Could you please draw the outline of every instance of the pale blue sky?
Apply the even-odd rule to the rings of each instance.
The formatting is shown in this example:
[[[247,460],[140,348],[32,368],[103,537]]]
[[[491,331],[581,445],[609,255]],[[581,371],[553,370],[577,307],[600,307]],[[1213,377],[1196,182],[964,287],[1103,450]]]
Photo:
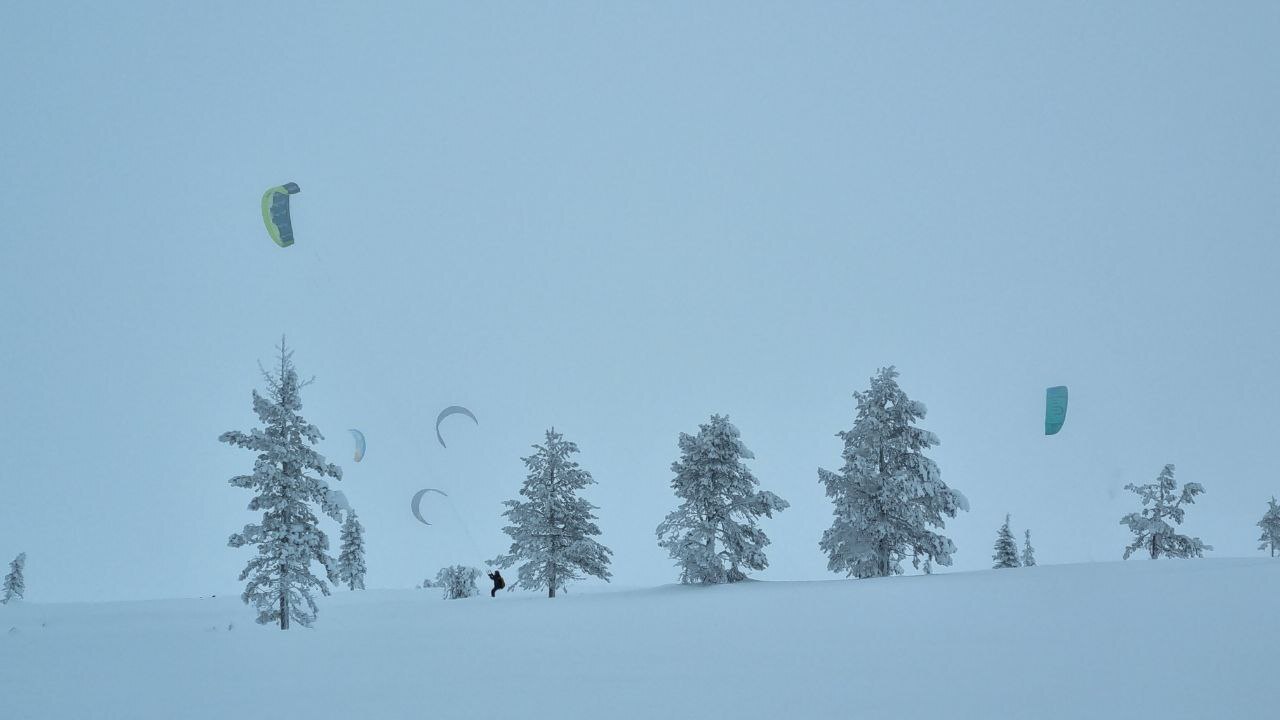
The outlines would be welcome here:
[[[905,391],[927,404],[944,480],[968,495],[973,510],[949,523],[958,570],[986,568],[1003,514],[1033,531],[1042,563],[1118,560],[1127,536],[1117,519],[1136,506],[1122,485],[1152,481],[1165,462],[1208,489],[1184,525],[1226,556],[1255,554],[1256,522],[1280,484],[1270,443],[1280,391],[1276,370],[1280,202],[1280,9],[1275,3],[577,3],[397,4],[225,3],[139,3],[12,3],[0,24],[0,449],[0,557],[27,551],[30,600],[156,597],[233,593],[249,551],[226,548],[226,537],[248,520],[248,492],[226,485],[253,457],[215,441],[220,432],[254,425],[248,396],[281,333],[288,333],[301,373],[315,376],[303,412],[328,435],[322,450],[346,469],[343,487],[368,529],[370,586],[408,587],[449,562],[479,563],[507,549],[499,511],[524,478],[520,458],[550,424],[581,445],[618,585],[660,584],[677,576],[652,533],[674,501],[668,486],[677,437],[718,411],[739,425],[763,485],[793,504],[765,527],[773,541],[766,579],[830,578],[816,544],[831,517],[815,468],[840,466],[838,431],[852,425],[852,395],[880,365],[897,364]],[[258,203],[263,189],[290,180],[303,188],[294,201],[295,247],[278,249],[262,229]],[[1070,414],[1061,436],[1042,436],[1043,388],[1070,385]],[[435,528],[418,525],[407,508],[412,492],[428,485],[451,493]],[[434,415],[449,403],[472,407],[481,425],[450,424],[448,451],[434,443]],[[361,427],[370,443],[364,463],[350,463],[347,427]]]

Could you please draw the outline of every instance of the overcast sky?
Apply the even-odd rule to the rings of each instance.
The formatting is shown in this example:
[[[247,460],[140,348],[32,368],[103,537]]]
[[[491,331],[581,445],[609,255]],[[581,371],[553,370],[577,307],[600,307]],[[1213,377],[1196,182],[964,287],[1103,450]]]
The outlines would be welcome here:
[[[773,542],[764,579],[830,579],[816,543],[832,518],[815,470],[841,466],[838,431],[852,427],[853,397],[879,366],[897,365],[903,389],[930,409],[922,424],[943,440],[931,455],[973,507],[946,527],[959,548],[952,571],[986,568],[1003,515],[1032,532],[1041,563],[1118,561],[1128,536],[1118,519],[1138,506],[1124,484],[1152,482],[1165,462],[1206,488],[1183,526],[1227,556],[1256,555],[1257,521],[1280,486],[1270,438],[1280,397],[1277,270],[1280,263],[1280,5],[1273,3],[594,3],[376,4],[319,11],[307,3],[83,3],[11,3],[0,23],[0,471],[0,561],[26,550],[30,601],[115,599],[233,594],[251,550],[226,548],[227,537],[254,517],[229,477],[252,470],[253,455],[216,441],[222,431],[255,427],[249,394],[283,333],[305,377],[304,414],[327,435],[320,450],[345,469],[342,487],[366,524],[370,587],[409,587],[448,563],[478,564],[507,550],[500,504],[517,493],[529,448],[552,425],[579,445],[618,585],[655,585],[678,578],[653,531],[675,504],[669,485],[679,432],[693,432],[712,412],[729,414],[756,455],[753,472],[792,507],[763,525]],[[261,226],[262,190],[291,180],[303,189],[292,201],[297,245],[279,249]],[[1044,388],[1069,385],[1070,413],[1061,435],[1043,436]],[[451,403],[469,406],[481,421],[449,420],[446,451],[434,441],[435,413]],[[411,517],[408,500],[422,486],[450,493],[427,501],[428,528]],[[364,430],[369,452],[353,464],[347,427]]]

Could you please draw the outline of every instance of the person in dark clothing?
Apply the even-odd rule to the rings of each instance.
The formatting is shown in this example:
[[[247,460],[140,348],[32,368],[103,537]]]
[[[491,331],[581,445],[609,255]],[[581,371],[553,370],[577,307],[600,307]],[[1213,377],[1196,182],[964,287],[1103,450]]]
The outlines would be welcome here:
[[[496,592],[506,586],[505,581],[498,570],[493,571],[495,572],[488,573],[488,577],[493,581],[494,585],[491,591],[491,598],[496,596]]]

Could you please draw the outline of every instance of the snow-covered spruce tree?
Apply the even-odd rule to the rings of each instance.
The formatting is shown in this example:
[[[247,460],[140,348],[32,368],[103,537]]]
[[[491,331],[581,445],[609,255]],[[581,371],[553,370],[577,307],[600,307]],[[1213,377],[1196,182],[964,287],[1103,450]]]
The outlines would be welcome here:
[[[1262,528],[1262,534],[1259,539],[1260,543],[1259,550],[1270,550],[1271,557],[1275,557],[1280,547],[1280,505],[1277,505],[1276,499],[1272,497],[1269,502],[1269,508],[1257,525]]]
[[[366,569],[364,554],[363,526],[359,523],[355,511],[351,510],[347,514],[346,520],[342,526],[340,552],[338,563],[338,573],[339,581],[347,586],[352,590],[365,590],[364,579]]]
[[[608,582],[611,551],[593,538],[601,534],[592,512],[597,507],[577,496],[577,491],[596,481],[571,456],[579,452],[578,447],[553,429],[546,430],[545,445],[532,445],[536,453],[522,459],[527,469],[527,477],[519,493],[524,499],[503,502],[509,509],[502,514],[512,523],[502,530],[513,539],[508,552],[490,563],[504,569],[519,563],[517,584],[526,589],[547,589],[550,599],[570,581],[593,575]]]
[[[1018,568],[1021,564],[1015,538],[1009,526],[1011,516],[1007,514],[1005,521],[999,530],[992,558],[994,562],[993,569]]]
[[[310,382],[300,383],[292,362],[292,353],[281,339],[278,367],[262,371],[267,387],[265,397],[253,390],[253,408],[263,425],[247,433],[235,431],[224,432],[218,440],[256,453],[254,473],[230,478],[229,484],[256,492],[247,509],[264,512],[260,522],[246,524],[243,530],[230,536],[229,546],[257,545],[257,556],[250,560],[239,579],[248,581],[241,599],[256,606],[259,624],[278,622],[282,630],[288,629],[291,619],[309,627],[318,612],[311,592],[315,589],[328,596],[328,584],[311,573],[311,561],[320,562],[330,582],[337,583],[336,562],[328,555],[329,541],[310,505],[318,505],[326,515],[341,523],[342,511],[324,478],[341,479],[341,469],[310,448],[324,436],[298,413],[302,406],[299,390]]]
[[[771,542],[756,521],[761,516],[768,517],[789,507],[789,503],[771,492],[756,490],[759,483],[742,460],[755,458],[741,440],[739,431],[726,416],[712,415],[709,422],[700,425],[696,437],[681,432],[678,443],[682,455],[671,467],[675,475],[670,485],[683,503],[656,528],[659,545],[667,549],[681,571],[681,583],[720,583],[746,580],[745,570],[764,570],[769,564],[763,549]]]
[[[23,599],[25,591],[24,571],[26,558],[26,553],[22,552],[11,561],[9,573],[6,575],[3,587],[3,597],[0,601],[5,604],[15,599]]]
[[[461,565],[456,565],[443,568],[439,571],[432,586],[443,588],[443,599],[458,599],[472,597],[479,594],[477,580],[482,572],[478,569]]]
[[[1021,557],[1022,565],[1026,567],[1031,567],[1036,565],[1034,549],[1030,541],[1030,532],[1028,528],[1023,534],[1025,539]]]
[[[829,557],[828,569],[861,578],[902,574],[901,561],[909,555],[917,568],[922,560],[949,567],[955,548],[950,539],[928,528],[945,528],[943,516],[955,517],[957,511],[970,509],[966,497],[941,481],[939,468],[922,451],[939,443],[935,434],[914,426],[926,414],[925,405],[909,399],[896,382],[897,372],[893,366],[879,370],[868,390],[853,393],[858,407],[852,430],[837,433],[844,440],[843,467],[838,473],[819,468],[819,477],[834,505],[834,522],[821,538],[820,547]]]
[[[1126,548],[1123,558],[1127,560],[1134,551],[1148,551],[1152,559],[1157,559],[1162,555],[1179,558],[1202,557],[1203,551],[1214,549],[1199,539],[1176,533],[1169,521],[1180,525],[1184,518],[1184,505],[1193,504],[1195,496],[1204,492],[1204,488],[1198,483],[1186,483],[1179,494],[1174,477],[1174,465],[1166,464],[1155,483],[1138,486],[1129,483],[1124,487],[1140,496],[1144,507],[1143,511],[1128,514],[1121,519],[1121,524],[1127,525],[1136,536],[1134,542]]]

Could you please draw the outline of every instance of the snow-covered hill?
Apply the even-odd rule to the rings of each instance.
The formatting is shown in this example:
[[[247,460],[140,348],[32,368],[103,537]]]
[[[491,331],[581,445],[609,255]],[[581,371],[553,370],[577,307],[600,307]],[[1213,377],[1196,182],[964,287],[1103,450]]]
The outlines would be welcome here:
[[[343,592],[323,601],[316,628],[281,631],[257,626],[238,598],[87,604],[18,603],[0,608],[0,716],[11,719],[334,718],[907,718],[1203,718],[1264,717],[1275,704],[1279,636],[1280,560],[1218,559],[1056,566],[875,580],[766,583],[571,594],[551,601],[525,592],[446,602],[433,590]]]

